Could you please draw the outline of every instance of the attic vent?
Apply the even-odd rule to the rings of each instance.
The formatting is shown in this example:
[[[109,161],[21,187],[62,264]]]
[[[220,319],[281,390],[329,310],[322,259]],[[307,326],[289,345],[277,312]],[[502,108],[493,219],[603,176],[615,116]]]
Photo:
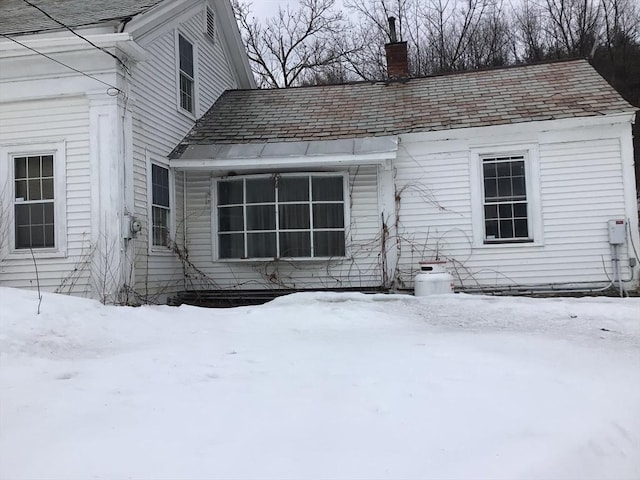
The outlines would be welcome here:
[[[215,40],[215,18],[213,10],[207,6],[206,11],[206,34],[212,41]]]

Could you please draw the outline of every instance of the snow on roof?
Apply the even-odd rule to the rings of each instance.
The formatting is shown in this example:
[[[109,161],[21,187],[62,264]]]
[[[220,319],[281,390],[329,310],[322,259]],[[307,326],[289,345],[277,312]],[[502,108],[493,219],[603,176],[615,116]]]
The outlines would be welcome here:
[[[172,158],[178,158],[191,145],[202,145],[327,140],[397,135],[402,133],[431,131],[623,113],[636,111],[595,70],[586,60],[566,61],[459,73],[396,81],[368,82],[282,89],[250,90],[232,90],[225,92],[172,153]]]

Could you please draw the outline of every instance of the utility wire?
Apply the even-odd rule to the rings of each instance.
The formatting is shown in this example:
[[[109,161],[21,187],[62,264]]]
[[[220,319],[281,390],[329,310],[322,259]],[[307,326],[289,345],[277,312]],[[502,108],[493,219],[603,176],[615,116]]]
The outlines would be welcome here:
[[[117,92],[114,94],[107,92],[109,95],[114,96],[124,92],[122,90],[116,87],[93,76],[81,71],[62,62],[25,44],[5,34],[0,33],[0,37],[1,36],[31,51],[48,59],[80,74],[87,77],[105,85],[111,90],[115,90]]]
[[[97,45],[78,33],[68,26],[53,17],[43,9],[27,0],[23,0],[26,4],[38,10],[48,18],[69,31],[76,36],[88,43],[95,48],[102,51],[107,54],[114,58],[123,68],[126,72],[130,74],[130,72],[126,64],[118,57],[104,48]]]

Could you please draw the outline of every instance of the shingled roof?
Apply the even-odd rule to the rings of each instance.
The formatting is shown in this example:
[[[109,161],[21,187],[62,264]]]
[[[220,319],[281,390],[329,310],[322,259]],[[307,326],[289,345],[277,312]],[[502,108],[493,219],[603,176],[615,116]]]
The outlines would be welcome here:
[[[163,0],[28,0],[38,6],[56,20],[71,28],[114,22],[115,23],[144,12]],[[29,5],[22,0],[0,0],[0,34],[7,35],[17,35],[64,29],[60,24],[52,20],[37,9]]]
[[[386,82],[364,82],[348,84],[263,90],[231,90],[224,93],[172,153],[171,158],[179,158],[189,145],[233,144],[325,140],[383,136],[414,132],[421,132],[611,114],[636,111],[584,59],[560,62],[477,71]]]

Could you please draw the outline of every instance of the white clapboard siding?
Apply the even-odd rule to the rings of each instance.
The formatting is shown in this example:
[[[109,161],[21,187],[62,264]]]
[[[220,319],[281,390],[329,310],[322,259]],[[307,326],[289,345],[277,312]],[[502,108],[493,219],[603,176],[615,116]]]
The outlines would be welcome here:
[[[225,56],[221,40],[211,41],[204,34],[204,9],[200,9],[189,19],[180,24],[176,23],[175,28],[149,40],[141,38],[140,43],[150,56],[134,68],[132,85],[133,111],[134,200],[136,217],[140,219],[144,227],[136,243],[136,290],[148,296],[171,294],[184,288],[183,265],[178,255],[168,252],[149,251],[149,202],[147,187],[148,161],[165,162],[168,155],[182,139],[194,124],[194,118],[180,111],[177,103],[176,52],[176,31],[181,31],[194,45],[197,64],[197,117],[201,116],[226,89],[236,88],[237,82]],[[182,249],[183,217],[183,204],[182,173],[178,172],[175,179],[174,211],[176,232],[175,237],[178,248]]]
[[[568,284],[605,284],[613,278],[611,262],[612,251],[608,242],[607,221],[613,218],[625,218],[620,143],[620,138],[592,139],[594,140],[538,143],[539,167],[540,214],[542,221],[542,240],[539,245],[528,244],[473,246],[470,158],[468,147],[454,151],[462,142],[441,142],[443,153],[435,152],[420,142],[405,142],[396,162],[396,190],[400,192],[399,227],[400,254],[398,275],[401,286],[411,287],[420,260],[446,259],[458,285],[470,288],[531,285]],[[623,279],[629,276],[626,246],[622,253]]]
[[[380,224],[377,194],[377,168],[365,166],[349,170],[349,188],[351,224],[347,230],[348,259],[337,259],[329,261],[298,261],[294,262],[280,261],[259,262],[249,261],[215,261],[212,257],[212,239],[216,238],[211,223],[211,204],[210,200],[212,180],[207,173],[189,173],[187,177],[187,243],[189,259],[206,278],[202,279],[196,272],[192,271],[189,279],[191,288],[257,289],[272,288],[338,288],[379,286],[381,282],[380,255]]]
[[[89,124],[88,103],[85,97],[77,96],[8,103],[0,104],[0,144],[65,142],[66,152],[66,231],[67,253],[66,257],[36,258],[40,285],[43,290],[79,294],[90,294],[89,256],[91,252],[91,232],[90,209],[91,201],[89,151]],[[5,258],[0,260],[0,285],[24,288],[35,288],[37,279],[32,258]],[[0,218],[1,235],[13,235],[13,228]]]

